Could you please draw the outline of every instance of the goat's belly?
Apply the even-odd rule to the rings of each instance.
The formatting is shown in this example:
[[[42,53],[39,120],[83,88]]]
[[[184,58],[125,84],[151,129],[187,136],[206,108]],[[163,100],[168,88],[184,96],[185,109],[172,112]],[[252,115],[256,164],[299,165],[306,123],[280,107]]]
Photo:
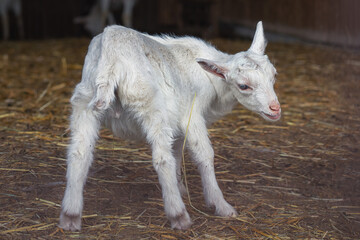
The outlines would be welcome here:
[[[108,116],[105,121],[105,126],[111,130],[114,136],[124,139],[128,139],[138,141],[144,141],[145,139],[144,135],[139,124],[137,124],[136,120],[133,119],[123,112],[119,113],[112,116]]]

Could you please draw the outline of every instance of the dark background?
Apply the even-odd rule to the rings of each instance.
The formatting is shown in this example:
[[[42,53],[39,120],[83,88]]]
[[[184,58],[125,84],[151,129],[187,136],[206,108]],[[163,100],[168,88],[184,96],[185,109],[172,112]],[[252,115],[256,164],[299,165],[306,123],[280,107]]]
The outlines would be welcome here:
[[[263,20],[266,31],[275,33],[286,37],[290,36],[302,40],[351,47],[360,47],[360,1],[355,0],[232,0],[139,0],[134,10],[134,29],[151,33],[168,32],[179,34],[186,34],[204,37],[224,36],[231,37],[241,35],[237,28],[254,29],[256,21]],[[72,37],[79,37],[87,34],[81,25],[75,25],[72,20],[78,16],[85,15],[89,10],[94,0],[64,0],[60,1],[38,0],[23,0],[23,15],[25,35],[25,39],[38,39]],[[12,13],[10,19],[11,24],[10,39],[17,39],[16,22]],[[121,25],[121,9],[115,12],[117,23]]]

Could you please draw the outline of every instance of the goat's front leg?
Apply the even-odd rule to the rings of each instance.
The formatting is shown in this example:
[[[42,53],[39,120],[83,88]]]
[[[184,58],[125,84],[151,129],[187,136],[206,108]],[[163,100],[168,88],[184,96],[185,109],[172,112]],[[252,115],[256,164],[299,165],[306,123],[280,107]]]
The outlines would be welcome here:
[[[133,9],[135,5],[136,1],[132,0],[134,1],[124,1],[123,11],[122,13],[122,17],[123,25],[127,27],[132,28],[132,17]]]
[[[159,181],[161,186],[165,212],[167,216],[171,223],[172,228],[180,229],[184,230],[189,228],[192,223],[188,213],[182,200],[180,192],[177,184],[176,171],[176,164],[175,159],[171,155],[171,151],[164,151],[164,145],[160,146],[154,146],[159,143],[154,143],[152,149],[153,147],[153,164],[156,171],[158,175]]]
[[[73,106],[73,112],[71,118],[71,124],[70,128],[72,133],[70,145],[68,149],[67,170],[67,184],[62,204],[59,227],[60,227],[66,230],[76,231],[81,229],[81,218],[83,206],[83,188],[87,177],[88,171],[93,159],[93,151],[97,139],[100,123],[98,118],[93,111],[86,109],[86,107]]]
[[[22,39],[24,38],[23,20],[22,15],[22,6],[21,1],[16,1],[14,7],[14,11],[17,21],[18,30],[19,38]]]
[[[182,229],[182,230],[187,229],[191,226],[192,222],[182,200],[178,185],[178,181],[176,175],[176,161],[173,155],[172,151],[173,139],[171,127],[167,127],[166,119],[166,114],[153,110],[148,113],[149,117],[144,117],[143,123],[147,133],[147,140],[152,145],[153,165],[158,175],[160,186],[161,184],[165,212],[171,223],[171,228]]]
[[[195,118],[194,116],[193,123],[195,123],[191,125],[188,137],[188,141],[187,145],[198,168],[199,172],[201,176],[203,186],[203,190],[206,203],[209,207],[215,207],[215,214],[224,217],[237,216],[237,212],[230,204],[226,202],[216,180],[214,168],[214,152],[210,141],[208,137],[207,129],[203,121]]]
[[[6,9],[0,9],[1,11],[2,28],[3,30],[3,40],[8,40],[9,38],[9,20],[8,15],[6,11]]]

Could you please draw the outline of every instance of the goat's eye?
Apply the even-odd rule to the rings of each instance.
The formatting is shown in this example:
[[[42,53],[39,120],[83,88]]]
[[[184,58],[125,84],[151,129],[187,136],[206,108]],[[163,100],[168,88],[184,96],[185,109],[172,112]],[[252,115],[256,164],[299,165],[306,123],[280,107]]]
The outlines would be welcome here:
[[[241,90],[246,90],[251,88],[247,85],[245,84],[244,84],[240,84],[238,85]]]

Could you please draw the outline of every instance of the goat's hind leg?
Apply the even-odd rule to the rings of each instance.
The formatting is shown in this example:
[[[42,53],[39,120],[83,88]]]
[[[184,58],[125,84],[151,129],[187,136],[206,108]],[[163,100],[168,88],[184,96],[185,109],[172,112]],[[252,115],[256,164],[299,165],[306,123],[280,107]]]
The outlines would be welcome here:
[[[73,105],[73,112],[71,118],[71,142],[68,149],[67,164],[67,184],[62,204],[59,227],[60,227],[66,230],[76,231],[81,229],[81,218],[83,206],[83,188],[87,177],[88,171],[93,159],[93,151],[98,135],[100,124],[100,113],[93,110],[89,109],[85,103],[79,104],[74,96],[72,101]]]

